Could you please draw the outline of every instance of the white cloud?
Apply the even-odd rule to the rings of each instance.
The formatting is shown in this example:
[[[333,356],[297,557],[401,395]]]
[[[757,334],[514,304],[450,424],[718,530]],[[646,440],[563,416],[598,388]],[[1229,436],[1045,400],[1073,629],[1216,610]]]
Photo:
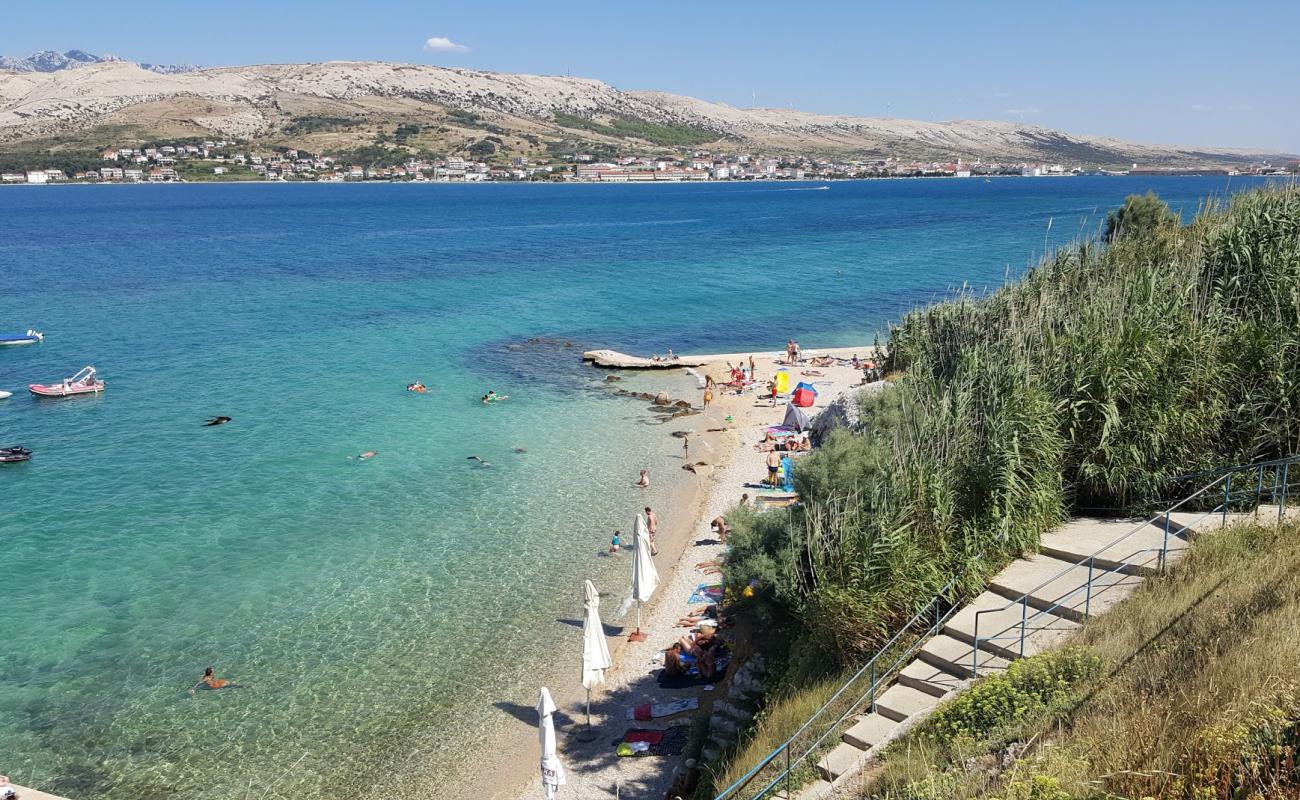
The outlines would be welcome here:
[[[1040,109],[1036,107],[1026,107],[1022,108],[1007,108],[1004,113],[1015,116],[1022,117],[1027,115],[1031,116],[1040,114]]]
[[[427,38],[424,44],[424,49],[428,51],[461,53],[468,52],[470,48],[456,43],[447,37],[441,36]]]
[[[1193,104],[1189,107],[1194,111],[1209,111],[1213,110],[1211,106],[1203,104]]]

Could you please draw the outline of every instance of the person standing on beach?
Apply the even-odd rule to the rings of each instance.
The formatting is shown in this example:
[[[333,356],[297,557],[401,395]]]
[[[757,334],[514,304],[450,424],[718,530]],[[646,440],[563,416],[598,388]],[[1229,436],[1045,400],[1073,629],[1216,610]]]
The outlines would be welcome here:
[[[770,486],[774,489],[778,487],[778,474],[781,464],[781,459],[780,454],[774,449],[767,453],[766,462],[768,473],[767,480]]]
[[[711,387],[705,387],[703,395],[703,406],[704,410],[708,410],[713,398],[713,392]]]
[[[749,374],[749,380],[753,382],[757,381],[756,369],[754,356],[751,354],[748,358],[750,376]]]
[[[656,515],[649,506],[644,509],[651,547],[651,555],[657,555],[657,547],[656,542],[658,521]]]
[[[683,441],[683,453],[684,451],[683,460],[685,461],[689,461],[689,434],[684,433],[682,437]]]
[[[774,380],[769,380],[767,386],[770,398],[770,405],[775,408],[777,395],[776,384]]]

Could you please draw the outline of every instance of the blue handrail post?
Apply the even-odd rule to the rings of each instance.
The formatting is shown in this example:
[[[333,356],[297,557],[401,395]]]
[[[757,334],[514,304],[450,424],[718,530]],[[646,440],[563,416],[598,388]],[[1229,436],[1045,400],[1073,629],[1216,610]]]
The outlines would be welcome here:
[[[1162,546],[1160,551],[1159,560],[1159,569],[1163,574],[1167,561],[1167,557],[1168,541],[1170,532],[1171,516],[1172,511],[1164,511],[1164,530]]]
[[[1225,478],[1225,485],[1223,506],[1222,519],[1222,526],[1226,528],[1230,503],[1230,495],[1233,473],[1229,472]]]
[[[1022,610],[1021,631],[1019,645],[1019,656],[1023,659],[1026,634],[1027,620],[1027,610],[1028,606],[1027,601],[1027,594],[1022,600]]]
[[[791,764],[790,749],[788,744],[785,749],[786,753],[785,787],[785,794],[787,799],[791,797],[790,781],[791,771]]]
[[[1279,505],[1279,520],[1283,520],[1285,513],[1288,487],[1289,469],[1289,462],[1282,465],[1281,494]]]
[[[1085,618],[1089,616],[1090,610],[1091,586],[1093,575],[1093,571],[1095,555],[1089,558],[1088,576],[1087,583],[1087,588],[1085,598],[1085,610],[1084,614]]]

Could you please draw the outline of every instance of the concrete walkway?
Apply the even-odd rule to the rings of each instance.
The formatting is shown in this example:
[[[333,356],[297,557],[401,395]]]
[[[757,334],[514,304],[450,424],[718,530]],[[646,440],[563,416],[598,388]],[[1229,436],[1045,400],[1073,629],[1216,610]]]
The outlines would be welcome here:
[[[988,589],[951,617],[919,650],[916,658],[896,675],[895,683],[878,696],[873,708],[865,708],[841,736],[839,744],[815,764],[821,778],[794,795],[804,799],[832,797],[888,742],[928,715],[946,697],[964,690],[974,676],[1008,668],[1010,662],[1062,643],[1088,618],[1114,606],[1158,570],[1168,522],[1167,563],[1175,563],[1186,554],[1190,538],[1254,516],[1257,512],[1209,515],[1176,513],[1153,521],[1076,518],[1041,538],[1041,553],[1012,562],[989,583]],[[1278,519],[1277,506],[1259,506],[1259,519]]]

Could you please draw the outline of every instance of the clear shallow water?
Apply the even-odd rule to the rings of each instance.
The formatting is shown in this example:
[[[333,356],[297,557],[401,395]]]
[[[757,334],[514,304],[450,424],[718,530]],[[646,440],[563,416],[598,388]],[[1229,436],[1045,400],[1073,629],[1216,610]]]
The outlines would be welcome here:
[[[0,193],[0,329],[44,329],[45,344],[0,351],[0,386],[16,396],[0,403],[0,444],[22,441],[38,453],[30,464],[0,467],[0,548],[7,586],[0,611],[0,768],[15,779],[79,798],[323,797],[373,782],[380,796],[413,796],[485,743],[516,703],[531,705],[539,675],[573,662],[578,646],[579,582],[587,576],[615,595],[625,591],[625,563],[599,555],[613,527],[624,527],[643,498],[628,486],[640,465],[665,478],[677,469],[677,449],[640,403],[612,397],[576,358],[594,345],[677,352],[778,348],[792,334],[809,347],[866,342],[884,322],[965,282],[982,288],[1022,270],[1036,252],[1096,228],[1106,209],[1149,187],[1187,213],[1205,196],[1255,184],[1239,179],[1076,178],[841,182],[822,192],[775,184],[679,186],[181,186],[9,188]],[[16,390],[70,374],[93,362],[110,384],[104,397],[39,402]],[[185,692],[208,664],[249,688],[190,696]],[[512,399],[485,409],[476,399],[491,387]],[[402,391],[415,378],[434,389],[423,397]],[[218,429],[199,426],[216,413],[236,420]],[[347,457],[369,448],[381,455],[363,464]],[[470,453],[492,460],[493,469],[473,468]],[[667,497],[659,480],[650,502]]]

